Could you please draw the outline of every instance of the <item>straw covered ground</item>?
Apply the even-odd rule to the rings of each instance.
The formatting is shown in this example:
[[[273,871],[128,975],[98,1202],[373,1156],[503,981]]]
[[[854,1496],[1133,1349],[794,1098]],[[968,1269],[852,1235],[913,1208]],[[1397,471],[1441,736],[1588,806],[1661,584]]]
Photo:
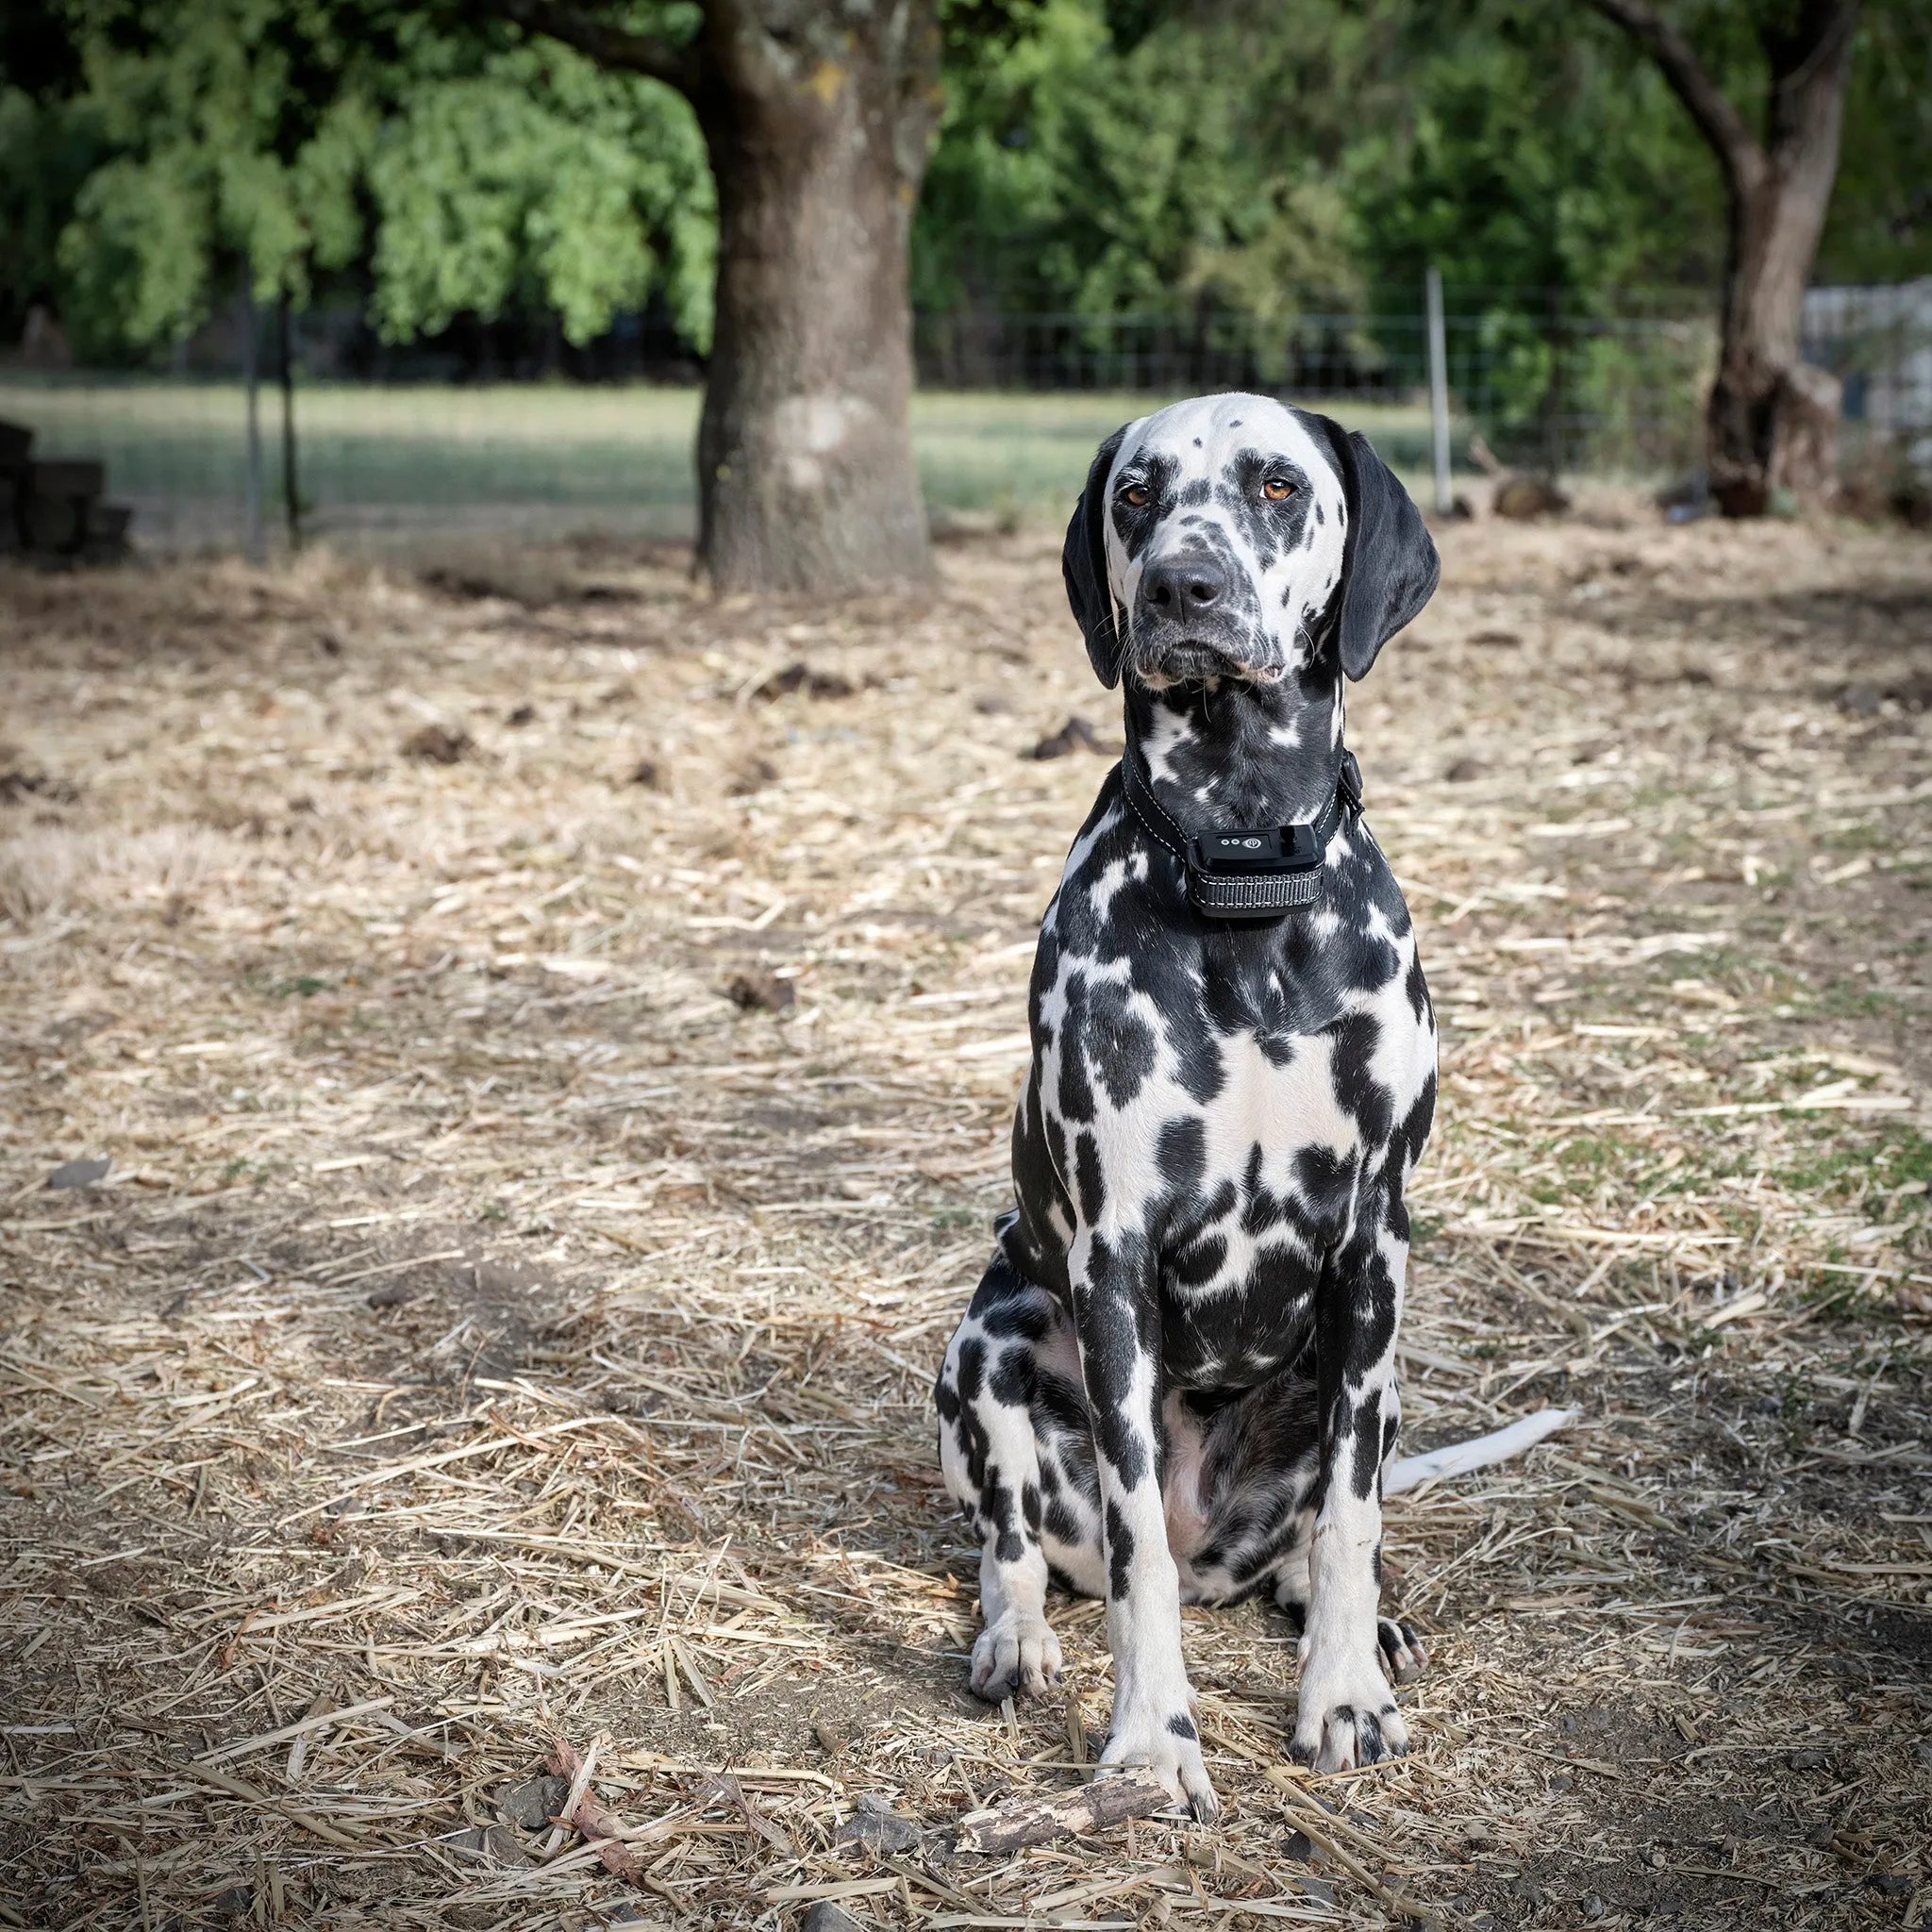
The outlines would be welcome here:
[[[585,547],[452,557],[413,576],[308,558],[286,573],[204,562],[92,576],[0,575],[0,1922],[30,1927],[643,1925],[1889,1925],[1932,1921],[1931,1032],[1924,1015],[1932,868],[1932,546],[1850,527],[1670,528],[1609,498],[1559,525],[1449,527],[1444,591],[1355,697],[1373,823],[1411,895],[1444,1025],[1444,1100],[1424,1171],[1406,1352],[1407,1448],[1442,1443],[1556,1401],[1582,1418],[1524,1460],[1391,1503],[1390,1591],[1430,1635],[1406,1762],[1321,1780],[1285,1763],[1294,1644],[1272,1610],[1190,1611],[1186,1635],[1224,1821],[1211,1829],[1150,1819],[998,1857],[954,1849],[948,1825],[1009,1795],[1073,1790],[1104,1728],[1110,1680],[1096,1606],[1061,1604],[1068,1694],[1040,1707],[988,1710],[965,1691],[975,1565],[937,1478],[927,1389],[1002,1203],[1033,927],[1106,762],[1061,728],[1075,712],[1113,734],[1058,591],[1057,544],[1037,534],[949,548],[939,597],[831,610],[699,596],[675,555]],[[91,1186],[48,1186],[76,1159],[112,1163]]]

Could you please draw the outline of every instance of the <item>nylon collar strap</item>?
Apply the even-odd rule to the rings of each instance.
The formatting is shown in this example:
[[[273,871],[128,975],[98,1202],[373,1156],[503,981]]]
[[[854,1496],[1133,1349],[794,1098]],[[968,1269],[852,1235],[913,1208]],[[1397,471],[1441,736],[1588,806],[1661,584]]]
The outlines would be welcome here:
[[[1158,799],[1131,736],[1121,765],[1125,800],[1141,829],[1184,866],[1190,905],[1206,917],[1224,919],[1268,919],[1312,906],[1320,897],[1327,846],[1344,816],[1358,816],[1362,800],[1359,768],[1352,753],[1342,751],[1334,793],[1314,820],[1274,827],[1210,829],[1191,838]]]

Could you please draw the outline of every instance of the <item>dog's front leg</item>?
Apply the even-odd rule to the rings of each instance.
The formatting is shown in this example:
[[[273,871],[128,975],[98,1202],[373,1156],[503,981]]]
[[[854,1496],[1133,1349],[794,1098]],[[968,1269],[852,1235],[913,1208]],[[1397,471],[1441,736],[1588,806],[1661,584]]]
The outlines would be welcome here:
[[[1200,1821],[1214,1818],[1219,1807],[1204,1766],[1182,1652],[1178,1574],[1167,1542],[1162,1488],[1160,1324],[1153,1259],[1143,1237],[1133,1231],[1087,1229],[1074,1246],[1072,1274],[1082,1374],[1091,1419],[1102,1508],[1103,1545],[1107,1569],[1107,1624],[1115,1674],[1114,1710],[1102,1765],[1146,1765]]]
[[[1380,1475],[1400,1419],[1394,1357],[1407,1261],[1406,1219],[1374,1189],[1358,1204],[1357,1227],[1324,1274],[1317,1312],[1318,1392],[1321,1419],[1319,1502],[1308,1556],[1308,1602],[1292,1755],[1321,1772],[1333,1772],[1407,1753],[1408,1736],[1382,1667],[1378,1609],[1381,1558]]]

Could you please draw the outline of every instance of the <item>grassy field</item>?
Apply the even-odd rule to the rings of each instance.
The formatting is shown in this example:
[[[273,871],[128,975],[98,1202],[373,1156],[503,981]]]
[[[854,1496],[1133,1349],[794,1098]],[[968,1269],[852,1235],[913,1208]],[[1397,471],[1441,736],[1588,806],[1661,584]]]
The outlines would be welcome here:
[[[1038,918],[1108,761],[1029,755],[1075,710],[1109,734],[1045,532],[944,545],[940,593],[842,606],[706,595],[658,549],[584,544],[428,578],[316,553],[285,571],[214,560],[60,576],[0,568],[8,682],[0,807],[0,1924],[102,1932],[233,1926],[790,1932],[826,1896],[875,1932],[1039,1925],[1266,1932],[1274,1927],[1876,1932],[1923,1923],[1932,1892],[1932,1105],[1931,542],[1844,526],[1663,525],[1633,503],[1557,525],[1446,527],[1442,591],[1350,698],[1373,823],[1413,907],[1444,1043],[1439,1126],[1412,1191],[1417,1243],[1402,1338],[1405,1449],[1436,1447],[1554,1403],[1579,1418],[1526,1457],[1391,1503],[1384,1585],[1432,1653],[1404,1702],[1413,1755],[1330,1779],[1291,1765],[1294,1633],[1261,1605],[1185,1615],[1221,1824],[1150,1819],[1002,1858],[953,1849],[959,1816],[1012,1793],[1071,1790],[1105,1730],[1112,1682],[1098,1606],[1055,1597],[1069,1681],[1043,1704],[989,1709],[966,1690],[977,1569],[937,1475],[930,1381],[1008,1195],[1008,1135]],[[58,1163],[110,1161],[93,1185],[49,1189]],[[575,1802],[557,1770],[593,1751]]]
[[[316,386],[297,393],[302,494],[312,504],[315,529],[364,541],[430,530],[505,527],[553,534],[596,528],[631,536],[687,537],[695,520],[691,453],[699,398],[695,390],[518,385],[483,388]],[[0,380],[0,416],[34,425],[42,454],[104,458],[114,497],[138,505],[137,538],[170,545],[233,536],[244,491],[244,400],[239,386],[222,384],[21,382]],[[1065,512],[1099,441],[1160,400],[1139,395],[932,393],[915,399],[915,440],[927,503],[941,518],[962,511],[1014,525]],[[1350,425],[1369,430],[1394,460],[1417,460],[1427,427],[1424,412],[1374,408],[1348,410]],[[262,403],[270,491],[279,506],[279,398],[265,391]]]

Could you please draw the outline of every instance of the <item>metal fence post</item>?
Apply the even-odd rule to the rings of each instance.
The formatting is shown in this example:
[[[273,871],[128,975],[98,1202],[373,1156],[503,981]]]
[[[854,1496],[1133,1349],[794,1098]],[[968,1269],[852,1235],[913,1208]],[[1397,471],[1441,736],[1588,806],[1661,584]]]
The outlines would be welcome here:
[[[1433,264],[1426,269],[1425,280],[1434,476],[1434,506],[1438,514],[1448,515],[1454,506],[1451,492],[1446,338],[1441,273]]]
[[[258,317],[255,292],[252,263],[244,263],[242,275],[242,370],[245,392],[246,457],[244,516],[244,549],[249,561],[259,563],[264,556],[262,450],[259,423]]]

